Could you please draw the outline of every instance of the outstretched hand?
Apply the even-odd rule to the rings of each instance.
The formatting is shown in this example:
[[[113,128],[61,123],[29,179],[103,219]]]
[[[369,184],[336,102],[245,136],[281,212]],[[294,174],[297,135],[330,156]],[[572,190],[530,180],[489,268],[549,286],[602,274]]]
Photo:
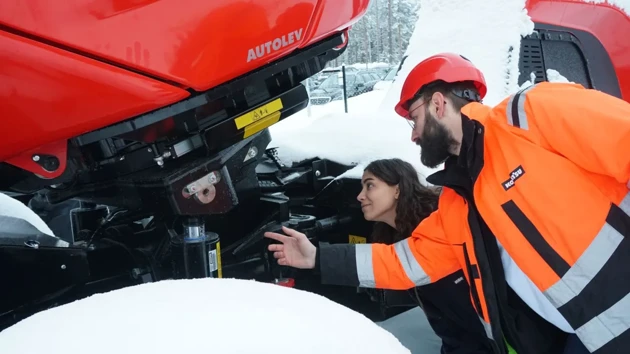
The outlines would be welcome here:
[[[304,269],[313,269],[315,266],[316,248],[308,239],[306,235],[297,231],[283,226],[282,231],[287,235],[271,232],[265,232],[263,236],[281,242],[281,244],[270,244],[267,249],[274,253],[274,258],[276,258],[279,265],[287,266]]]

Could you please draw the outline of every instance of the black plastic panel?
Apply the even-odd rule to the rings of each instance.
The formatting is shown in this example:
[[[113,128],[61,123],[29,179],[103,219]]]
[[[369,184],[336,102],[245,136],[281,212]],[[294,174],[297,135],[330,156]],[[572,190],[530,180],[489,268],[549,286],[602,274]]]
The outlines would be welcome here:
[[[520,74],[518,82],[519,86],[529,79],[532,71],[536,76],[535,82],[548,81],[546,69],[554,69],[570,81],[580,84],[588,88],[593,88],[621,98],[621,92],[614,68],[609,56],[604,47],[598,39],[590,33],[584,31],[552,25],[536,23],[534,33],[521,40],[519,67]]]
[[[0,249],[0,303],[0,314],[10,310],[17,306],[36,300],[46,295],[62,290],[66,287],[89,281],[90,275],[85,249],[69,248],[44,247],[36,248],[2,245]]]
[[[530,80],[531,73],[534,72],[536,77],[535,82],[541,82],[547,80],[542,51],[542,46],[539,39],[527,38],[521,40],[519,68],[520,74],[518,84],[522,85],[525,81]]]

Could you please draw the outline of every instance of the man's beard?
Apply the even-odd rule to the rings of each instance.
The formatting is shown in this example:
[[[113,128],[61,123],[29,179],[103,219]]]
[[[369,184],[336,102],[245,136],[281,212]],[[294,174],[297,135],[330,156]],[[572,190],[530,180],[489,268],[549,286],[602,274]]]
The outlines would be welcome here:
[[[421,137],[415,143],[421,147],[421,162],[426,166],[430,168],[435,168],[445,161],[451,154],[451,148],[456,147],[458,143],[453,137],[451,132],[445,127],[438,122],[437,118],[430,113],[428,106],[425,111],[425,125]]]

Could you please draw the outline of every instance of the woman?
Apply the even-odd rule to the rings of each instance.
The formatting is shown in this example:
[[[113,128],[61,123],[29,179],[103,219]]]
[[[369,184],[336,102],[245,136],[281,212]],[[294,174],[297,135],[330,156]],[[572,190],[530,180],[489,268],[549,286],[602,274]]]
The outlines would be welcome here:
[[[371,236],[371,242],[392,244],[408,237],[420,222],[437,208],[439,189],[425,188],[419,181],[417,172],[411,164],[399,159],[384,159],[374,161],[365,168],[362,180],[363,189],[357,198],[360,202],[365,219],[376,222]],[[433,284],[414,288],[411,292],[425,313],[430,325],[443,342],[442,353],[491,353],[484,330],[471,303],[468,286],[461,269]]]
[[[365,219],[376,222],[371,237],[371,242],[391,244],[407,238],[421,221],[436,209],[439,191],[422,186],[415,169],[411,164],[399,159],[383,159],[374,161],[365,168],[361,183],[363,187],[357,198],[360,202]],[[491,353],[485,332],[477,314],[472,306],[469,294],[468,284],[464,277],[463,271],[459,270],[432,284],[411,289],[410,292],[424,311],[431,326],[435,332],[442,340],[442,354],[464,354]],[[294,264],[285,258],[283,252],[277,252],[273,255],[279,259],[279,264],[295,266],[299,268],[309,268],[309,265]],[[285,228],[284,232],[294,237],[298,232]],[[310,245],[306,251],[313,252],[314,246]],[[280,236],[265,235],[275,239]]]

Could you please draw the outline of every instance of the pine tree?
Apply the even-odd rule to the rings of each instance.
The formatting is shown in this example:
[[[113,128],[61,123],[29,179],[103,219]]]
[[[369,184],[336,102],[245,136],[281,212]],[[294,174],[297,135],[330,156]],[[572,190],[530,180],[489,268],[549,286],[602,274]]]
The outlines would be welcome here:
[[[408,45],[417,20],[417,12],[420,5],[419,0],[372,0],[365,15],[353,27],[349,32],[349,44],[344,54],[330,66],[336,66],[342,63],[346,64],[380,62],[384,62],[394,66],[398,65]]]

